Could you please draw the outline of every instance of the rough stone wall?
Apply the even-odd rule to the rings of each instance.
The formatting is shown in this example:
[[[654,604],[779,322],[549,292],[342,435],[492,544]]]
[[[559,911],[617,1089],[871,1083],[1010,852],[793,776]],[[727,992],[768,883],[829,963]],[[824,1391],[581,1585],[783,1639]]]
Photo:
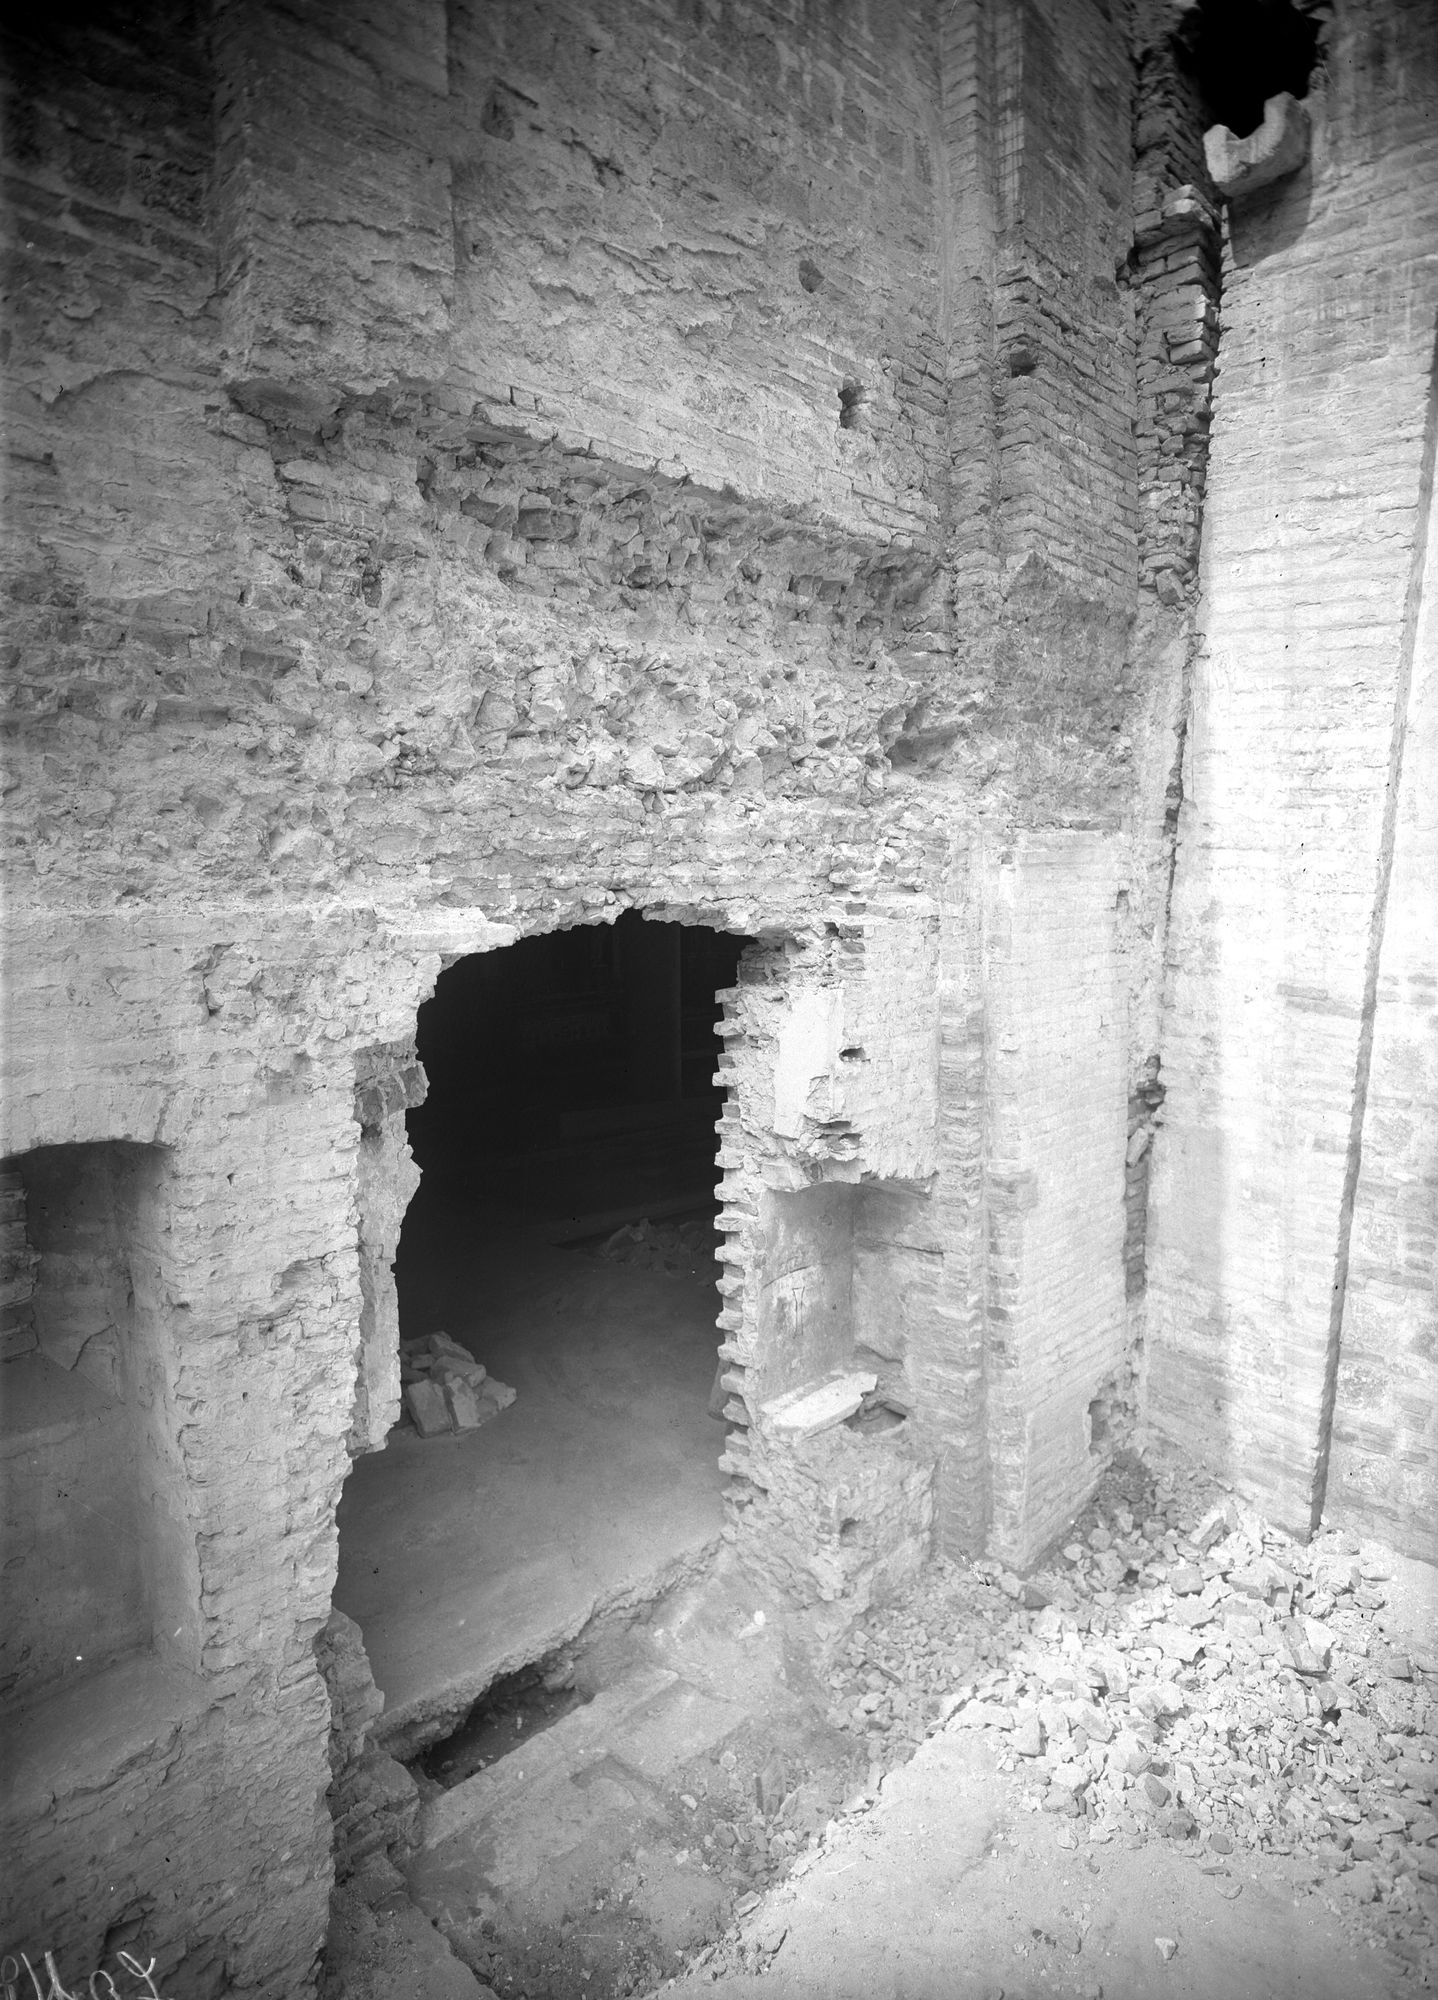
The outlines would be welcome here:
[[[362,1300],[359,1327],[360,1354],[357,1368],[354,1411],[349,1442],[351,1452],[382,1448],[400,1398],[399,1359],[399,1302],[393,1269],[404,1213],[420,1179],[409,1150],[404,1113],[423,1102],[427,1084],[411,1036],[397,1045],[361,1050],[355,1057],[355,1119],[360,1131],[357,1186],[359,1274]]]
[[[16,927],[12,943],[28,975],[9,990],[5,1152],[119,1139],[167,1150],[163,1215],[152,1236],[150,1425],[169,1459],[165,1515],[149,1536],[156,1646],[13,1717],[27,1776],[7,1800],[4,1932],[96,1963],[110,1931],[132,1921],[178,1992],[303,1990],[323,1937],[328,1876],[324,1741],[329,1713],[311,1642],[328,1614],[334,1564],[334,1526],[354,1384],[359,1292],[353,1216],[353,1072],[324,1029],[346,1005],[344,960],[316,953],[312,934],[271,927],[265,961],[250,966],[252,985],[220,985],[214,912],[189,928],[163,912],[74,922],[60,933],[52,913]],[[367,1040],[398,1038],[385,1019]]]
[[[328,1614],[346,1445],[377,1444],[393,1411],[387,1259],[407,1180],[390,1067],[444,958],[628,906],[796,938],[845,915],[832,873],[914,874],[914,835],[867,824],[909,696],[902,656],[943,617],[931,497],[936,383],[924,375],[932,196],[921,169],[924,9],[912,43],[853,16],[847,96],[892,100],[863,146],[822,105],[836,50],[825,26],[791,22],[796,58],[781,77],[726,41],[731,115],[676,118],[683,64],[663,84],[611,36],[606,91],[637,90],[621,214],[605,224],[573,205],[601,182],[570,135],[486,131],[492,79],[436,10],[228,7],[206,28],[181,7],[143,27],[37,29],[15,47],[11,532],[5,554],[14,670],[6,783],[13,875],[5,1151],[116,1139],[169,1149],[162,1388],[193,1570],[171,1667],[144,1654],[18,1718],[40,1752],[7,1831],[5,1938],[96,1962],[108,1936],[156,1950],[167,1991],[305,1991],[328,1904],[326,1701],[312,1643]],[[507,197],[509,285],[540,175],[580,236],[605,241],[616,363],[650,403],[648,439],[621,425],[621,386],[567,349],[541,285],[506,357],[491,335],[469,209],[448,200],[454,161],[472,198],[483,149],[529,162]],[[669,273],[630,285],[653,200],[671,217],[660,256],[685,266],[662,409],[650,395]],[[792,151],[755,146],[746,101],[793,108],[797,79],[816,101],[792,119]],[[536,72],[514,49],[532,10],[513,8],[502,67],[522,87]],[[563,436],[534,390],[546,370],[549,396],[590,401]],[[710,31],[684,60],[715,85],[723,54]],[[789,164],[749,197],[731,179],[777,154]],[[466,372],[510,360],[491,410]],[[789,357],[796,312],[813,338]]]
[[[335,1607],[315,1643],[316,1656],[330,1701],[329,1762],[332,1775],[327,1804],[334,1831],[334,1861],[337,1881],[344,1881],[370,1854],[383,1853],[402,1860],[413,1839],[420,1805],[416,1780],[394,1757],[367,1742],[370,1729],[383,1711],[384,1701],[374,1682],[359,1626]]]
[[[863,928],[851,893],[851,921],[833,924],[802,955],[791,946],[745,955],[740,985],[725,1002],[723,1077],[732,1093],[721,1128],[721,1226],[726,1232],[722,1355],[731,1425],[721,1464],[731,1476],[736,1513],[731,1532],[752,1565],[805,1598],[868,1591],[912,1569],[928,1539],[930,1470],[914,1454],[910,1438],[823,1435],[795,1446],[775,1430],[775,1400],[854,1370],[876,1344],[901,1372],[906,1340],[882,1288],[877,1311],[855,1301],[855,1251],[877,1187],[898,1180],[927,1191],[936,1166],[937,1044],[931,1000],[937,927],[923,906],[909,908],[904,921],[882,907]],[[814,1491],[842,1469],[845,1500],[814,1506]],[[891,1255],[882,1226],[865,1244],[870,1255]]]
[[[1437,294],[1431,248],[1438,230],[1434,18],[1426,6],[1342,0],[1328,30],[1327,66],[1311,92],[1312,161],[1297,174],[1227,210],[1222,342],[1204,523],[1202,636],[1185,757],[1164,1048],[1165,1118],[1157,1142],[1150,1253],[1150,1415],[1287,1523],[1306,1532],[1324,1498],[1325,1428],[1339,1362],[1348,1189],[1357,1165],[1371,941],[1383,933],[1385,800],[1404,650],[1405,607],[1419,514],[1424,429]],[[1431,1404],[1407,1364],[1381,1385],[1355,1361],[1346,1386],[1348,1436],[1418,1451]],[[1419,1292],[1391,1329],[1420,1353],[1433,1323]],[[1376,1179],[1409,1172],[1375,1112]],[[1377,1295],[1376,1275],[1367,1265],[1356,1322]],[[1362,1479],[1353,1444],[1344,1449],[1350,1495]],[[1431,909],[1415,934],[1432,941]]]
[[[677,6],[654,0],[613,11],[572,1],[541,9],[517,1],[453,9],[449,61],[460,116],[455,157],[456,372],[477,395],[526,408],[631,467],[653,462],[709,486],[728,481],[746,494],[816,506],[837,521],[924,536],[935,524],[943,371],[935,320],[935,27],[931,8],[872,4]]]
[[[732,1533],[756,1562],[819,1594],[881,1591],[913,1567],[929,1538],[1024,1558],[1099,1475],[1085,1416],[1122,1368],[1125,1094],[1153,1056],[1154,889],[1173,750],[1173,630],[1136,624],[1142,456],[1129,247],[1129,55],[1101,0],[539,6],[221,1],[205,16],[178,0],[135,21],[31,23],[14,46],[10,533],[4,556],[11,686],[4,785],[12,867],[5,1154],[115,1140],[167,1149],[155,1409],[179,1499],[172,1659],[146,1654],[33,1710],[5,1932],[90,1954],[112,1928],[158,1951],[167,1992],[305,1993],[326,1917],[329,1699],[315,1661],[336,1570],[335,1510],[351,1451],[380,1443],[395,1402],[391,1249],[411,1176],[401,1132],[416,1011],[452,958],[630,908],[757,937],[729,1003],[720,1147]],[[796,1451],[765,1428],[772,1362],[758,1311],[777,1199],[831,1203],[848,1216],[847,1344],[879,1377],[898,1426]],[[26,1271],[11,1272],[21,1345]]]

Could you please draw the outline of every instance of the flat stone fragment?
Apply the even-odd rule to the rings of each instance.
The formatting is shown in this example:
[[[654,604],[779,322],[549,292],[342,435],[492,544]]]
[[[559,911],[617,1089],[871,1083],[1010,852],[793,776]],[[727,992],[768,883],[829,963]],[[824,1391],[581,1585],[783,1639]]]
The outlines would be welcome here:
[[[813,1387],[807,1387],[771,1401],[763,1406],[762,1415],[771,1428],[791,1437],[808,1437],[838,1425],[858,1410],[864,1396],[876,1387],[878,1376],[869,1372],[853,1372]]]

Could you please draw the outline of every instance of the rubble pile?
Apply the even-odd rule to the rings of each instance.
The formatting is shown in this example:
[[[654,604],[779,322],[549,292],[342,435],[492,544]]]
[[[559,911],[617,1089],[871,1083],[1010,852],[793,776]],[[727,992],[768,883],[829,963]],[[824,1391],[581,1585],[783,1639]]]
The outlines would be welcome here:
[[[599,1254],[610,1261],[633,1268],[688,1276],[706,1269],[714,1256],[715,1238],[714,1226],[708,1219],[679,1222],[652,1222],[646,1218],[615,1230],[599,1248]]]
[[[515,1401],[515,1390],[488,1375],[486,1368],[463,1347],[441,1331],[400,1344],[402,1396],[405,1411],[422,1437],[476,1429]]]
[[[1186,1842],[1215,1871],[1254,1848],[1301,1857],[1300,1878],[1414,1971],[1433,1964],[1438,1908],[1438,1652],[1406,1650],[1387,1636],[1383,1564],[1360,1562],[1356,1543],[1331,1531],[1302,1546],[1227,1496],[1203,1511],[1135,1466],[1127,1495],[1112,1486],[1049,1565],[1024,1581],[986,1560],[966,1572],[941,1562],[903,1603],[875,1613],[850,1638],[830,1677],[830,1721],[866,1736],[875,1760],[892,1765],[937,1726],[989,1728],[1025,1807],[1062,1813],[1084,1839]]]

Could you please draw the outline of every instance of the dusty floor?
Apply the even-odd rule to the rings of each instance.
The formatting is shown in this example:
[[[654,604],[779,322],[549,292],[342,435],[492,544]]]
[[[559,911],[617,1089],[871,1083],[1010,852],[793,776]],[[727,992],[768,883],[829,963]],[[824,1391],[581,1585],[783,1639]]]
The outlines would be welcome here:
[[[649,1598],[687,1573],[716,1544],[721,1528],[720,1426],[706,1412],[715,1366],[713,1262],[707,1256],[678,1271],[634,1266],[588,1247],[558,1248],[526,1216],[489,1213],[480,1221],[432,1199],[407,1217],[401,1293],[404,1337],[445,1330],[518,1392],[514,1404],[478,1431],[425,1439],[403,1426],[383,1451],[356,1462],[340,1508],[340,1567],[335,1603],[359,1623],[377,1684],[387,1699],[380,1737],[404,1743],[434,1717],[457,1717],[494,1679],[570,1638],[607,1605]]]
[[[1361,2000],[1424,1990],[1438,1980],[1438,1817],[1438,1626],[1431,1574],[1330,1538],[1300,1550],[1234,1507],[1203,1521],[1212,1493],[1178,1476],[1166,1487],[1134,1465],[1118,1470],[1065,1547],[1026,1584],[988,1565],[935,1565],[905,1602],[870,1612],[859,1626],[761,1601],[729,1560],[626,1626],[611,1620],[576,1663],[587,1702],[448,1791],[429,1784],[419,1846],[337,1941],[335,1997],[484,1991],[539,2000],[670,1991],[941,2000],[1054,1993],[1268,2000]],[[469,1966],[404,1972],[417,1903]]]
[[[1104,1995],[1107,2000],[1143,2000],[1160,1993],[1185,2000],[1374,2000],[1393,1991],[1393,1973],[1344,1934],[1339,1918],[1306,1893],[1295,1865],[1284,1857],[1224,1859],[1154,1841],[1093,1845],[1053,1817],[1020,1811],[988,1741],[968,1732],[943,1732],[883,1784],[875,1807],[845,1823],[812,1867],[753,1910],[705,1968],[675,1982],[665,1991],[839,2000],[968,2000],[968,1996]]]

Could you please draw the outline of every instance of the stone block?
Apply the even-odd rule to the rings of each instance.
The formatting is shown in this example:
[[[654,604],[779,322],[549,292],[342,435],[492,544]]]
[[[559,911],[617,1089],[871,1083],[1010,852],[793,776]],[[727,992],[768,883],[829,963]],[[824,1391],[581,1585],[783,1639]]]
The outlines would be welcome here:
[[[406,1407],[420,1435],[427,1437],[451,1431],[453,1427],[451,1412],[444,1390],[439,1384],[421,1379],[407,1384],[403,1392]]]
[[[516,1390],[492,1377],[488,1377],[484,1384],[480,1400],[482,1406],[486,1407],[488,1414],[498,1414],[511,1405],[516,1399]]]
[[[448,1405],[455,1430],[466,1430],[479,1427],[492,1412],[484,1409],[480,1390],[470,1382],[456,1374],[447,1377],[443,1384],[442,1393]]]

